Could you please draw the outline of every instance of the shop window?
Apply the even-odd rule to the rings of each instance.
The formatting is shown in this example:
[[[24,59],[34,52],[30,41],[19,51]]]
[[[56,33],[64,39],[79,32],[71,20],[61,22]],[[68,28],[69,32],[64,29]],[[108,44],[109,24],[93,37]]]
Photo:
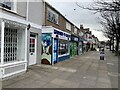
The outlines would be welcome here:
[[[14,28],[10,28],[6,27],[4,33],[4,62],[6,63],[18,61],[22,61],[25,60],[25,53],[24,55],[25,49],[25,38],[24,34],[25,36],[25,31],[23,30],[19,30]]]
[[[4,62],[15,61],[17,58],[17,31],[18,30],[14,29],[5,28],[5,32],[4,41]]]
[[[67,54],[68,52],[68,41],[64,40],[59,40],[59,55]]]
[[[47,19],[51,22],[57,24],[58,24],[58,16],[59,18],[58,14],[49,8],[47,10]]]

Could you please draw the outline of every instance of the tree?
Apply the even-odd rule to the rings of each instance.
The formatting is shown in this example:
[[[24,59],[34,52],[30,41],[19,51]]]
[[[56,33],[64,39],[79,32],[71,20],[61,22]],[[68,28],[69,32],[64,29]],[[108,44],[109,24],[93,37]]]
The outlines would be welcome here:
[[[94,0],[94,2],[90,7],[86,7],[82,6],[77,2],[76,1],[77,6],[81,7],[81,8],[95,11],[97,14],[97,12],[110,11],[120,11],[120,0]]]
[[[104,0],[95,0],[92,6],[90,7],[86,7],[82,6],[77,3],[76,4],[80,7],[84,9],[86,9],[94,11],[96,13],[100,13],[101,18],[100,22],[101,24],[104,28],[104,30],[102,30],[102,31],[106,37],[110,38],[110,40],[114,40],[115,37],[116,43],[116,47],[115,49],[118,54],[118,50],[120,39],[120,0],[108,0],[110,1],[106,0],[108,1]]]
[[[120,30],[118,29],[118,25],[117,25],[119,20],[118,16],[119,18],[119,13],[117,12],[110,11],[108,12],[102,12],[101,15],[102,19],[103,19],[105,20],[101,20],[101,24],[103,25],[104,29],[103,31],[106,36],[108,36],[108,38],[110,38],[113,42],[113,43],[114,44],[114,37],[115,37],[117,43],[116,46],[116,52],[118,49],[119,43],[120,33],[119,32]],[[113,48],[115,46],[113,45]]]

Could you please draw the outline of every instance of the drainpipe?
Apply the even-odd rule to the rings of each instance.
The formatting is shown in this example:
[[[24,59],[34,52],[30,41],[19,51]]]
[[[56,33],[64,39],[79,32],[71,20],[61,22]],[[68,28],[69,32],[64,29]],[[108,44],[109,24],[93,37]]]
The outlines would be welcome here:
[[[1,65],[5,64],[4,63],[4,34],[5,22],[3,20],[1,23]]]
[[[29,64],[29,58],[28,55],[29,57],[28,50],[29,52],[28,48],[29,50],[28,46],[29,48],[28,41],[29,41],[28,38],[29,38],[28,33],[28,25],[25,30],[25,62],[27,62],[26,67],[26,71]],[[26,20],[28,24],[29,14],[28,15],[29,11],[28,13],[29,5],[29,0],[27,0],[26,15]]]
[[[45,2],[47,1],[43,0],[42,0],[43,4],[43,21],[42,19],[43,23],[42,23],[44,27],[45,25]]]
[[[29,5],[29,0],[27,0],[27,4],[26,13],[26,21],[28,21],[28,18],[29,14],[28,16],[29,11],[28,13]]]

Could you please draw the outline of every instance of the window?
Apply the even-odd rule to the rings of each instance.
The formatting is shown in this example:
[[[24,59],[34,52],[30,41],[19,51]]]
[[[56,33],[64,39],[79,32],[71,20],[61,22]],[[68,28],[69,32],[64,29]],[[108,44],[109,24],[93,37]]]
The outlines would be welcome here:
[[[71,31],[71,24],[68,22],[66,22],[66,29],[70,31]]]
[[[29,52],[35,52],[35,38],[30,38],[30,45]]]
[[[58,24],[58,17],[60,16],[49,8],[47,8],[47,19],[52,22],[56,24]]]
[[[17,11],[16,10],[16,4],[15,0],[0,0],[0,6],[9,10]]]
[[[17,57],[17,29],[15,29],[5,28],[5,32],[4,41],[4,62],[15,61],[16,61]]]
[[[59,55],[67,54],[68,52],[68,41],[64,40],[59,40]]]
[[[84,37],[82,36],[84,35],[82,31],[80,31],[79,34],[80,37]]]
[[[18,61],[22,61],[25,60],[25,53],[24,55],[25,49],[25,30],[24,29],[20,29],[14,28],[5,27],[4,31],[5,29],[4,36],[4,61],[5,63],[9,63]]]
[[[74,31],[74,33],[77,34],[77,28],[75,26]]]

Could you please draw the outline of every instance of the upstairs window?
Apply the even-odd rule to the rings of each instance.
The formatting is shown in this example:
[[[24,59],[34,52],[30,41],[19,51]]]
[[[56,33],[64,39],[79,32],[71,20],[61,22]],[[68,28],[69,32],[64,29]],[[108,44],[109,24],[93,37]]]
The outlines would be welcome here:
[[[55,12],[49,8],[47,8],[47,19],[53,23],[58,24],[58,21],[59,15]]]
[[[83,37],[84,35],[82,31],[80,31],[79,34],[80,37]]]
[[[0,0],[0,6],[9,10],[16,11],[16,4],[15,0]]]
[[[74,33],[77,34],[77,30],[78,30],[75,26],[74,31]]]
[[[66,29],[70,31],[71,31],[71,24],[68,22],[66,22]]]

